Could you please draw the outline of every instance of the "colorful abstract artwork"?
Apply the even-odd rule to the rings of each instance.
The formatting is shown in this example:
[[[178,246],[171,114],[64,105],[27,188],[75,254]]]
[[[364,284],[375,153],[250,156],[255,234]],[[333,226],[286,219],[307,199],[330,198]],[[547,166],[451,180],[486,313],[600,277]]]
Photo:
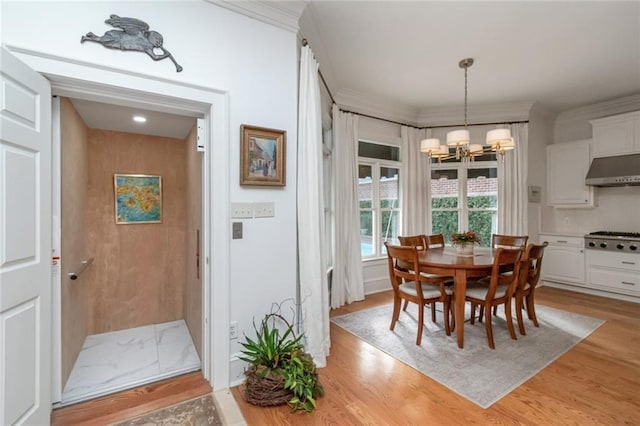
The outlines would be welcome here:
[[[162,223],[162,193],[161,176],[116,174],[114,176],[115,198],[115,208],[116,224]]]

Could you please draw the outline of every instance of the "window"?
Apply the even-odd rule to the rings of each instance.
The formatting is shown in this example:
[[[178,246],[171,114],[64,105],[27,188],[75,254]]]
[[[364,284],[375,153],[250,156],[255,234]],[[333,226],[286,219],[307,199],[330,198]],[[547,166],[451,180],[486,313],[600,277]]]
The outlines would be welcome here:
[[[485,155],[470,162],[454,162],[432,163],[430,184],[431,194],[431,233],[444,233],[446,243],[451,244],[451,232],[472,230],[479,236],[482,246],[489,246],[491,242],[491,235],[497,232],[498,183],[497,174],[497,162],[494,155]]]
[[[400,229],[400,162],[400,147],[359,141],[358,190],[360,213],[361,253],[363,258],[373,258],[385,255],[384,241],[397,239]]]

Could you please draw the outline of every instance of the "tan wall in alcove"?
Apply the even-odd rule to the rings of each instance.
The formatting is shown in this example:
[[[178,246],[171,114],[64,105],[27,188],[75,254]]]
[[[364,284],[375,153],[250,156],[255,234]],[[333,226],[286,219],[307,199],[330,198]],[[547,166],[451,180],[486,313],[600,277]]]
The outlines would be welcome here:
[[[68,98],[61,98],[61,311],[62,385],[66,383],[88,332],[91,281],[93,276],[91,266],[75,280],[68,278],[68,273],[77,271],[81,261],[93,255],[87,250],[86,241],[87,226],[85,220],[85,214],[87,203],[87,186],[88,178],[86,141],[88,129]]]
[[[194,126],[187,137],[185,147],[187,162],[187,203],[188,209],[187,218],[186,257],[187,261],[186,268],[186,287],[184,304],[185,320],[200,358],[202,359],[201,345],[202,335],[202,287],[203,279],[201,275],[203,270],[202,263],[203,259],[202,252],[203,243],[202,222],[202,154],[196,151],[196,127]],[[199,246],[197,240],[197,234],[199,230],[200,236]],[[200,259],[198,267],[196,261],[198,253]]]
[[[99,333],[182,319],[184,315],[186,231],[186,162],[184,140],[109,131],[89,129],[88,136],[89,172],[87,221],[89,250],[95,255],[93,267],[94,278],[91,289],[92,313],[89,334]],[[114,174],[145,174],[162,176],[162,224],[138,224],[116,225],[114,205]]]

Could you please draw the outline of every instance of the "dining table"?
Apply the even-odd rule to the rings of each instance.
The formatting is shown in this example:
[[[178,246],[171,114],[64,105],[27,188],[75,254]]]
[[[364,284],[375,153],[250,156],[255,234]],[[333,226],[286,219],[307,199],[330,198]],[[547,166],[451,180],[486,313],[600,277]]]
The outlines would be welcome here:
[[[431,248],[419,252],[419,263],[421,272],[454,277],[454,310],[458,347],[464,348],[464,328],[465,298],[468,279],[489,276],[492,270],[496,249],[485,247],[475,247],[473,253],[464,255],[456,253],[455,247],[448,247],[441,248]]]

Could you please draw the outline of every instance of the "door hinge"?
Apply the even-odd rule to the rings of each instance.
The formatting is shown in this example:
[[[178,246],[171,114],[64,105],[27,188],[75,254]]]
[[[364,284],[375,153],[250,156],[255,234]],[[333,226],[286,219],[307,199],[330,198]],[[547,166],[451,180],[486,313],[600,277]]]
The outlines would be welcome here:
[[[206,132],[204,119],[198,118],[197,121],[196,143],[197,145],[196,147],[198,152],[205,152],[206,136]]]

